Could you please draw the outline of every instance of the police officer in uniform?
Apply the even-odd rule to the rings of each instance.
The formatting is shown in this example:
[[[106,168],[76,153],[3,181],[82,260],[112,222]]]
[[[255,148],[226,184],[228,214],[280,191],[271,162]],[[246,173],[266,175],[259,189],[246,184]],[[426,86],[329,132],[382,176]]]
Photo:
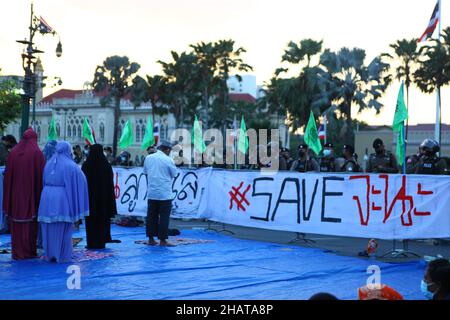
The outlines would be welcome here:
[[[418,165],[419,161],[423,155],[423,151],[421,147],[419,147],[419,150],[416,154],[409,156],[406,157],[406,173],[409,174],[414,174]]]
[[[366,171],[369,173],[398,173],[397,159],[390,151],[386,151],[384,145],[383,141],[378,138],[373,141],[373,147],[376,153],[372,153],[369,157],[368,164]]]
[[[420,147],[423,153],[419,160],[415,169],[415,174],[440,175],[444,175],[448,174],[447,164],[445,160],[437,156],[440,149],[439,144],[435,141],[430,139],[426,139],[421,143]]]
[[[298,147],[298,159],[293,162],[291,166],[290,171],[305,172],[311,171],[315,171],[318,172],[319,170],[319,165],[317,161],[313,158],[308,155],[308,146],[305,144],[300,144]]]
[[[343,156],[345,160],[345,161],[343,165],[340,169],[341,172],[346,172],[350,173],[355,172],[360,172],[360,167],[357,161],[357,157],[355,153],[354,154],[354,150],[353,146],[347,144],[343,146]]]
[[[338,171],[336,169],[337,167],[335,157],[334,159],[333,144],[331,143],[326,143],[325,145],[324,143],[323,155],[320,159],[319,164],[320,172],[334,172]]]

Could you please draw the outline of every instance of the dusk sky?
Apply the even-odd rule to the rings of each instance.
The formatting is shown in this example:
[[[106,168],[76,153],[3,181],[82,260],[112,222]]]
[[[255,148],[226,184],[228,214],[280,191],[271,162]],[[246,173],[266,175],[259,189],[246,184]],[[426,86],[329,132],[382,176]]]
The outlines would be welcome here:
[[[36,42],[39,49],[46,51],[41,57],[46,75],[50,77],[59,76],[63,79],[62,88],[81,89],[84,82],[92,80],[96,65],[101,64],[106,57],[112,55],[125,55],[141,65],[140,75],[157,74],[160,70],[157,60],[170,60],[170,50],[187,50],[189,45],[201,41],[212,41],[231,38],[246,49],[245,61],[254,67],[254,74],[259,85],[269,80],[275,69],[280,66],[281,55],[288,42],[311,38],[324,41],[324,47],[336,50],[344,46],[366,49],[368,64],[376,55],[389,50],[389,45],[399,39],[420,37],[427,25],[437,0],[344,0],[340,1],[326,0],[305,1],[301,0],[189,0],[126,0],[34,0],[35,14],[42,17],[59,33],[63,47],[63,56],[58,59],[54,53],[59,37],[36,35]],[[23,39],[27,36],[30,16],[30,0],[0,0],[0,66],[2,74],[23,74],[20,55],[23,48],[14,40]],[[413,87],[410,93],[410,123],[434,123],[436,95],[425,95]],[[386,106],[378,117],[373,111],[364,112],[359,118],[373,124],[392,124],[399,83],[395,81],[381,101]],[[442,93],[442,108],[443,122],[450,123],[450,88],[445,88]],[[443,28],[450,25],[450,1],[442,0],[442,10]],[[48,94],[59,88],[48,88],[43,94]]]

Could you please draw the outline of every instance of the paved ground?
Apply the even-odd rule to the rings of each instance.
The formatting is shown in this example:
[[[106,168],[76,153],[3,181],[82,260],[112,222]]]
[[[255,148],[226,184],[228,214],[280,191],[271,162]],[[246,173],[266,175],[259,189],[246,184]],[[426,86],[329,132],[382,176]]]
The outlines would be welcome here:
[[[287,232],[227,225],[212,222],[210,223],[199,220],[192,220],[172,219],[170,227],[181,229],[206,229],[210,228],[222,233],[228,235],[238,238],[283,244],[289,244],[292,240],[296,238],[296,234],[292,232]],[[396,262],[409,261],[421,259],[425,256],[434,256],[441,255],[446,258],[450,258],[450,241],[444,240],[440,243],[435,245],[432,240],[420,240],[408,241],[408,246],[409,250],[418,254],[421,258],[413,257],[405,257],[393,258],[392,256],[380,257],[393,249],[393,241],[378,240],[379,247],[376,255],[379,260],[387,262]],[[368,239],[343,237],[317,235],[309,234],[305,237],[315,241],[315,243],[300,241],[295,241],[290,244],[308,247],[319,248],[332,251],[339,255],[348,256],[356,256],[367,247]],[[396,249],[403,249],[402,242],[396,241]],[[361,259],[368,259],[363,257]]]

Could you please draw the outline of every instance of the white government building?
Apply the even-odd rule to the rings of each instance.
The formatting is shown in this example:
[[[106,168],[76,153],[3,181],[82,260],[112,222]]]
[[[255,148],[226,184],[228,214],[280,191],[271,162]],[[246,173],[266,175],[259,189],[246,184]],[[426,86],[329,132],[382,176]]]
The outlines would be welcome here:
[[[101,98],[105,96],[106,92],[95,93],[92,89],[90,82],[86,82],[81,90],[61,89],[43,98],[41,88],[36,95],[35,123],[34,127],[38,135],[38,141],[41,148],[45,145],[52,116],[54,116],[58,139],[69,141],[73,146],[78,145],[83,147],[86,143],[82,136],[83,124],[84,119],[87,118],[94,129],[97,142],[105,146],[111,146],[113,139],[114,108],[113,103],[103,107],[100,102]],[[126,149],[131,155],[131,160],[135,160],[136,156],[141,157],[147,153],[141,150],[141,143],[145,133],[148,118],[151,114],[152,107],[150,103],[144,103],[135,108],[129,99],[125,98],[121,102],[121,117],[119,121],[119,139],[127,119],[131,122],[134,132],[134,144]],[[243,76],[242,82],[237,81],[235,77],[231,77],[228,82],[230,90],[230,100],[235,101],[243,101],[254,103],[259,95],[255,76]],[[175,119],[172,113],[162,116],[155,115],[154,124],[159,123],[159,139],[169,139],[172,132],[175,128]],[[14,123],[10,124],[5,132],[20,137],[20,118]],[[280,134],[283,145],[286,137],[286,127],[283,120],[277,122],[277,126],[281,129]],[[32,114],[30,110],[30,124],[32,124]]]

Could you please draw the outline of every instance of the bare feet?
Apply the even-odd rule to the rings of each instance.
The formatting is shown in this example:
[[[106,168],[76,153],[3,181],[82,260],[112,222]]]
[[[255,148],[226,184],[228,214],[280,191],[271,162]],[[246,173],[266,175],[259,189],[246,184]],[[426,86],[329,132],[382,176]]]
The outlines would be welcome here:
[[[174,244],[173,244],[169,242],[168,242],[165,240],[161,240],[160,242],[160,246],[173,247],[176,245]]]
[[[153,239],[149,239],[147,243],[149,245],[154,246],[158,245],[158,242]]]

